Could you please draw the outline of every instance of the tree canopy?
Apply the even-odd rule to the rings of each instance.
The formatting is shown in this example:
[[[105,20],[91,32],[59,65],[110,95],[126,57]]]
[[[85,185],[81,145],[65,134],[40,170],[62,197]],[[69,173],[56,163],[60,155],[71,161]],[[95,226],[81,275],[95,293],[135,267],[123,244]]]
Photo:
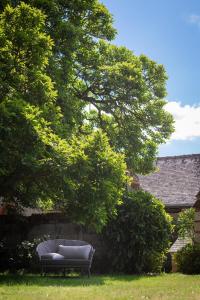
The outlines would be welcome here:
[[[65,209],[77,221],[102,227],[110,215],[115,214],[116,206],[121,200],[126,180],[125,171],[128,167],[136,173],[146,173],[152,171],[158,145],[166,140],[173,130],[171,115],[164,110],[166,92],[165,85],[167,77],[163,66],[156,63],[143,55],[138,57],[130,50],[110,44],[116,33],[113,27],[112,17],[104,5],[95,0],[82,1],[78,0],[67,1],[59,0],[29,0],[25,2],[13,0],[5,0],[0,3],[0,119],[0,196],[5,201],[25,206],[49,205]]]

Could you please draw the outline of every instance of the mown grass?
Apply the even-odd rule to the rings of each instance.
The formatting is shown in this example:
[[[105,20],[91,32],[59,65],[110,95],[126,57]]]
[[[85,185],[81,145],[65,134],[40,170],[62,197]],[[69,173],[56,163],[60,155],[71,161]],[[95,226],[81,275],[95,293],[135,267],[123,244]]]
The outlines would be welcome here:
[[[71,300],[78,299],[80,300],[85,299],[89,300],[118,299],[123,300],[127,299],[145,300],[149,299],[158,300],[200,300],[200,275],[190,276],[179,274],[165,274],[157,276],[93,276],[89,279],[86,277],[73,277],[75,278],[66,277],[52,276],[40,277],[40,275],[2,275],[0,277],[0,299],[11,300],[40,300],[44,299],[57,300],[61,300],[66,299]]]

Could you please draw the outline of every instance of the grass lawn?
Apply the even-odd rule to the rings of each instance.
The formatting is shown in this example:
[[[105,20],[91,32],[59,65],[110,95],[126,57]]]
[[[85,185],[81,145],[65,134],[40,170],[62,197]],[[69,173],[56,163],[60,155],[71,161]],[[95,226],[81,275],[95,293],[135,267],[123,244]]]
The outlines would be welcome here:
[[[157,276],[92,276],[89,280],[86,276],[81,278],[75,277],[74,278],[66,277],[52,276],[40,277],[40,275],[0,275],[0,299],[11,300],[41,300],[45,299],[58,300],[69,299],[67,300],[80,299],[94,300],[113,299],[128,299],[145,300],[149,299],[160,300],[200,300],[200,275],[190,276],[179,274],[164,274]]]

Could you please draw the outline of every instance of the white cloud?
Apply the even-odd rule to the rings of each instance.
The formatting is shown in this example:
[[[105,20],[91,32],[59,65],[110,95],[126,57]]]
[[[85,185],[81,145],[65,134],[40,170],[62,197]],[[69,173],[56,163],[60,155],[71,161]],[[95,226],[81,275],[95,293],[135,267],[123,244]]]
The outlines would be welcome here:
[[[194,138],[200,137],[200,104],[197,106],[193,106],[187,105],[183,106],[180,102],[168,102],[165,107],[165,109],[173,115],[175,122],[175,132],[171,135],[171,140],[190,140]]]
[[[191,14],[188,19],[189,22],[196,25],[200,28],[200,15],[192,14]]]

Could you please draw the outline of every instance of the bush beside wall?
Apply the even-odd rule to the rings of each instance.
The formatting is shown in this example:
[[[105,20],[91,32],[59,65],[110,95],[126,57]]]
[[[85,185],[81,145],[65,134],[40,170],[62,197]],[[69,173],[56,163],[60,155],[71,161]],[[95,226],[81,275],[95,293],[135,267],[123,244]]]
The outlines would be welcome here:
[[[187,274],[200,274],[200,243],[196,243],[192,244],[189,244],[187,245],[177,252],[175,257],[176,259],[178,271]]]
[[[118,208],[118,214],[115,220],[111,220],[110,222],[103,232],[106,243],[109,250],[108,253],[110,264],[110,269],[114,272],[132,273],[151,272],[161,272],[166,256],[172,231],[171,217],[165,212],[163,204],[157,199],[150,194],[141,190],[138,190],[128,194],[124,199],[124,203]]]

